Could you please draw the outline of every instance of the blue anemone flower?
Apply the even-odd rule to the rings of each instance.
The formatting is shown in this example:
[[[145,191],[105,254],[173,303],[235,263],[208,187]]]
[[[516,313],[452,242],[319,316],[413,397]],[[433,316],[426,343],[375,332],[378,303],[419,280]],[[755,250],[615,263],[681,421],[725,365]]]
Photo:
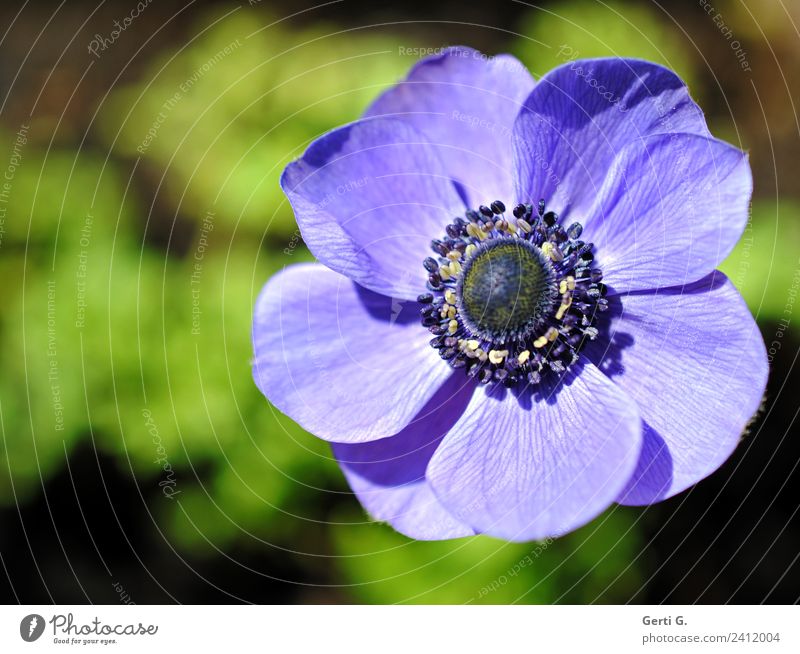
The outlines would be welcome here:
[[[517,59],[456,47],[417,63],[406,79],[381,95],[358,121],[319,137],[283,174],[281,185],[293,207],[304,241],[320,263],[291,265],[267,282],[257,301],[253,329],[255,382],[269,400],[308,431],[329,442],[355,494],[372,517],[415,539],[444,539],[483,533],[517,542],[561,535],[586,523],[612,504],[647,505],[675,495],[712,473],[730,456],[763,397],[768,370],[765,348],[755,322],[731,282],[715,268],[733,248],[747,223],[752,181],[746,153],[711,136],[702,113],[679,78],[667,68],[635,59],[601,59],[569,62],[535,81]]]

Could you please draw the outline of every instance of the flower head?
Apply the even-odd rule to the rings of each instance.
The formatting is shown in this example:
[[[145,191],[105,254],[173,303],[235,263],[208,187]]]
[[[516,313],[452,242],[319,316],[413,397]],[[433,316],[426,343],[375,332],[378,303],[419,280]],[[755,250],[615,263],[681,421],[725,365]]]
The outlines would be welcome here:
[[[575,61],[551,71],[537,82],[512,56],[487,57],[469,48],[453,48],[417,63],[406,80],[381,95],[361,120],[319,137],[281,179],[306,243],[320,263],[289,266],[267,283],[258,299],[253,326],[256,383],[273,404],[314,434],[329,441],[351,486],[370,515],[417,539],[440,539],[483,533],[511,540],[528,540],[563,534],[589,521],[612,503],[647,505],[679,493],[717,469],[731,453],[762,398],[767,378],[766,354],[757,327],[736,290],[716,267],[734,246],[746,224],[752,185],[746,154],[710,136],[703,115],[675,73],[649,62],[621,59]]]

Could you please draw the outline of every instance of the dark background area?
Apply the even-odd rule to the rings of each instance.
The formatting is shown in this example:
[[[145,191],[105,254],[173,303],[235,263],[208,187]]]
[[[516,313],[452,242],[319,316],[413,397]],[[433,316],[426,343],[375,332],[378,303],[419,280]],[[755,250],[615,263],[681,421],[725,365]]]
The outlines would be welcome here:
[[[0,328],[0,454],[0,599],[7,603],[118,603],[123,595],[138,603],[469,602],[795,603],[800,599],[799,442],[797,435],[797,316],[784,312],[800,262],[797,90],[800,86],[799,3],[714,2],[753,68],[746,73],[719,27],[697,2],[399,2],[343,0],[323,6],[293,2],[225,3],[156,0],[97,58],[86,50],[94,34],[106,35],[136,7],[133,1],[4,3],[0,9],[0,165],[13,150],[16,130],[30,124],[0,244],[5,302]],[[587,527],[543,548],[536,564],[506,587],[479,598],[481,590],[537,546],[476,539],[476,543],[412,543],[384,526],[367,522],[324,446],[275,413],[253,388],[248,373],[249,313],[260,283],[297,253],[285,254],[295,226],[274,182],[281,167],[319,132],[356,118],[376,87],[333,101],[313,116],[306,106],[361,83],[391,85],[415,60],[396,53],[398,43],[428,47],[462,43],[489,53],[513,51],[539,76],[555,64],[553,52],[564,41],[589,56],[618,54],[660,59],[685,77],[716,135],[749,150],[756,183],[749,245],[734,252],[725,269],[746,297],[769,347],[779,333],[765,405],[732,458],[715,474],[684,494],[648,508],[613,508]],[[209,192],[224,188],[204,279],[207,328],[198,342],[190,334],[187,261],[196,249]],[[46,370],[46,279],[59,281],[59,356],[67,429],[54,432]],[[72,327],[77,236],[87,213],[94,215],[90,264],[96,285],[85,332]],[[136,150],[169,93],[236,37],[244,43],[180,98],[144,155]],[[166,499],[140,408],[152,408],[179,480],[180,501]],[[354,57],[384,49],[380,66],[337,65],[325,73],[325,86],[285,72],[312,68],[343,52]],[[229,90],[229,82],[267,60],[264,74]],[[278,155],[245,152],[263,136]],[[284,84],[277,93],[258,99],[258,82]],[[310,39],[348,29],[332,43]]]

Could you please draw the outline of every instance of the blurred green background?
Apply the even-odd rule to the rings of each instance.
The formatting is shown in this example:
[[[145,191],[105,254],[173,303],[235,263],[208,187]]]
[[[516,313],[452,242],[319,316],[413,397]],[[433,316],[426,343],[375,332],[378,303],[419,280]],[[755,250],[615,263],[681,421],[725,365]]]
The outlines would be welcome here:
[[[6,601],[117,602],[117,582],[137,601],[379,602],[473,602],[782,601],[798,572],[781,577],[797,548],[795,444],[783,438],[798,401],[784,391],[799,342],[791,326],[775,356],[767,410],[730,464],[691,493],[649,509],[613,508],[588,526],[553,543],[509,544],[482,537],[439,543],[412,542],[383,525],[368,522],[324,444],[272,409],[250,380],[250,325],[254,299],[267,278],[286,264],[309,259],[277,181],[281,171],[315,136],[358,117],[372,98],[402,77],[415,61],[408,49],[463,43],[490,53],[513,52],[538,76],[563,61],[562,44],[579,57],[634,56],[663,63],[680,73],[706,112],[713,133],[750,151],[756,184],[751,223],[739,247],[722,267],[742,291],[770,344],[779,325],[799,259],[800,189],[796,186],[798,38],[783,12],[797,18],[797,4],[713,1],[715,20],[700,3],[597,2],[495,3],[411,2],[402,6],[347,1],[319,8],[266,0],[258,3],[163,2],[148,6],[113,42],[97,49],[136,4],[108,2],[97,12],[89,3],[2,8],[9,30],[0,46],[4,102],[0,111],[0,162],[16,161],[7,197],[0,205],[0,265],[5,283],[0,328],[0,506],[0,552],[8,581],[0,584]],[[729,29],[745,54],[746,71],[725,30]]]

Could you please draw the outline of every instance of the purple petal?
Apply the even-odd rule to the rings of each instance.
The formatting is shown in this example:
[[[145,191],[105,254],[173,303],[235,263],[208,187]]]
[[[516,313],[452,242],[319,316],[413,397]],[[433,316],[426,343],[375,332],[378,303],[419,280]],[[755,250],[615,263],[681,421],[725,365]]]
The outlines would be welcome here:
[[[596,258],[607,282],[617,292],[652,289],[689,283],[706,276],[730,253],[746,226],[752,186],[752,179],[746,153],[718,140],[686,134],[652,136],[627,146],[615,160],[585,224],[583,238],[596,244]]]
[[[428,344],[428,334],[419,323],[419,305],[414,302],[397,302],[357,286],[344,277],[318,264],[296,264],[273,276],[262,290],[255,308],[253,338],[255,354],[254,377],[256,384],[273,405],[319,438],[344,442],[362,442],[386,437],[401,431],[425,405],[451,373],[450,369]]]
[[[474,534],[474,530],[451,516],[434,495],[425,477],[425,471],[430,459],[442,440],[464,411],[474,388],[462,374],[453,374],[407,427],[396,435],[367,443],[351,444],[332,443],[332,448],[351,487],[367,511],[374,519],[387,522],[404,535],[420,540],[435,540],[461,537]]]
[[[610,505],[632,474],[641,447],[641,425],[635,403],[594,366],[587,361],[577,373],[567,373],[566,382],[543,397],[532,399],[524,395],[519,398],[507,393],[501,399],[480,389],[474,394],[464,414],[437,450],[428,467],[427,476],[437,496],[455,517],[482,532],[514,542],[561,535],[586,523]]]
[[[496,200],[511,201],[513,188],[512,169],[512,134],[514,122],[526,98],[534,86],[534,80],[523,64],[510,55],[487,56],[470,48],[456,47],[420,61],[412,70],[405,81],[383,94],[367,111],[367,116],[390,115],[403,119],[425,134],[430,142],[443,146],[439,151],[448,174],[460,184],[469,206],[474,207]]]
[[[745,304],[729,280],[719,271],[698,282],[682,288],[662,289],[654,293],[625,295],[612,321],[613,338],[610,347],[593,346],[586,354],[637,402],[646,428],[642,454],[632,479],[620,495],[620,502],[627,504],[647,504],[672,496],[711,474],[730,456],[748,422],[758,409],[765,389],[768,371],[765,347],[758,329]]]
[[[411,299],[424,290],[426,276],[421,262],[430,254],[430,241],[443,235],[445,226],[455,213],[463,212],[464,206],[452,183],[442,170],[435,151],[418,131],[401,121],[388,119],[369,119],[340,128],[317,139],[300,159],[287,166],[280,182],[291,203],[305,243],[320,262],[365,287],[388,296]]]
[[[520,202],[533,202],[543,197],[552,210],[569,216],[571,220],[582,221],[599,189],[614,158],[629,143],[651,134],[684,132],[710,136],[702,112],[691,99],[683,82],[670,70],[645,61],[628,59],[575,60],[551,71],[537,83],[515,125],[515,152],[516,188]]]

